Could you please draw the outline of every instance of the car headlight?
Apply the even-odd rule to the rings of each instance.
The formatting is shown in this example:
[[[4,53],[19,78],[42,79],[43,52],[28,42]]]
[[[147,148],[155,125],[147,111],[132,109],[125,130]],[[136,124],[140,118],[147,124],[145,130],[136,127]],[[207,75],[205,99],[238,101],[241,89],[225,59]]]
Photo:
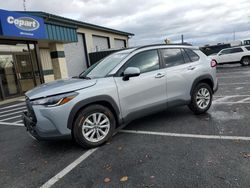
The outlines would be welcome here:
[[[53,96],[40,99],[39,99],[32,101],[32,105],[42,105],[46,106],[51,107],[62,105],[67,103],[77,96],[79,94],[75,92],[71,92],[73,93],[69,93],[57,95]]]

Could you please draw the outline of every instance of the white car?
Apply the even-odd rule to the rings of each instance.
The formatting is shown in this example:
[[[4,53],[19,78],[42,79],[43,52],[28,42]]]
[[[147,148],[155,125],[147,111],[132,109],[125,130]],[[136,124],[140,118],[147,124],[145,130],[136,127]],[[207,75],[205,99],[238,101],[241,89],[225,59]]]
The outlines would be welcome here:
[[[240,63],[244,66],[250,65],[250,46],[241,46],[237,47],[227,48],[222,50],[217,54],[213,54],[208,57],[210,57],[217,62],[217,64],[235,63]]]

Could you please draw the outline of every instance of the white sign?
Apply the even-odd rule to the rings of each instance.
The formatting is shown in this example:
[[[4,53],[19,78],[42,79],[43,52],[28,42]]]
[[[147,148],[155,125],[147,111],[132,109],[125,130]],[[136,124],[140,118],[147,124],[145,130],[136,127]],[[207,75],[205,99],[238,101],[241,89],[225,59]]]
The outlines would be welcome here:
[[[9,24],[13,24],[18,28],[25,31],[33,31],[38,29],[40,25],[38,21],[30,17],[24,17],[14,18],[13,16],[9,16],[8,18],[7,16],[7,21]]]

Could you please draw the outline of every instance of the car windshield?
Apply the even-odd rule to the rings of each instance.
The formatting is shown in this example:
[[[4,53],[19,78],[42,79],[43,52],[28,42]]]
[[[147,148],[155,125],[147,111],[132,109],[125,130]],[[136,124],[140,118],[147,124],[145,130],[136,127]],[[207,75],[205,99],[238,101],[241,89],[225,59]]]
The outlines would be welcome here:
[[[82,78],[92,79],[93,78],[102,78],[104,77],[120,63],[129,53],[130,52],[123,52],[125,53],[120,52],[118,53],[117,53],[110,55],[107,57],[94,64],[81,74],[80,75],[79,77]]]

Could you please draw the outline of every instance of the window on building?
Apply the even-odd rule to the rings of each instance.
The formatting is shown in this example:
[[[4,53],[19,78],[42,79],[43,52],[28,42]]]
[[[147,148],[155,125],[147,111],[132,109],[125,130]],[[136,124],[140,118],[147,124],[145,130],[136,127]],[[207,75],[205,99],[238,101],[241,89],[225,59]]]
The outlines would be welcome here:
[[[108,37],[99,36],[93,35],[93,46],[94,44],[93,48],[94,47],[93,51],[95,52],[102,51],[106,50],[110,48],[109,39]]]
[[[114,39],[115,47],[117,49],[125,48],[126,46],[126,41],[121,39]]]

